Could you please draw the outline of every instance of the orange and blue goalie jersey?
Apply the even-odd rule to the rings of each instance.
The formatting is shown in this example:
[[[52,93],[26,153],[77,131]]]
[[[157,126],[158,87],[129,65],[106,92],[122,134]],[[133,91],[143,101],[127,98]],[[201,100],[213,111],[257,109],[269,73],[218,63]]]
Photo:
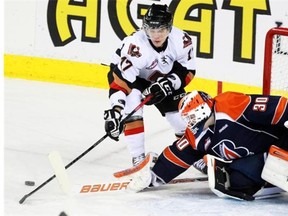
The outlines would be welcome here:
[[[284,122],[288,120],[288,103],[287,98],[277,96],[247,95],[240,93],[230,92],[226,92],[215,97],[214,111],[215,117],[215,124],[210,126],[208,129],[200,131],[195,134],[188,128],[186,129],[186,133],[182,140],[187,139],[194,149],[206,154],[210,154],[224,159],[225,160],[231,160],[257,154],[263,152],[267,152],[272,144],[277,145],[287,150],[288,146],[288,129],[284,126]]]

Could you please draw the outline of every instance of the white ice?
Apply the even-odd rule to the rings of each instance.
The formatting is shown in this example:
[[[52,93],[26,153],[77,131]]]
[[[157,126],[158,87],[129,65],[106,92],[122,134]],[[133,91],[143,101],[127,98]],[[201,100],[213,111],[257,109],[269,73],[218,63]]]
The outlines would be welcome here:
[[[229,215],[278,216],[287,215],[288,196],[284,195],[277,198],[253,201],[252,202],[218,198],[209,190],[207,182],[197,182],[165,186],[157,190],[153,190],[140,193],[133,193],[125,191],[99,192],[80,194],[79,192],[83,185],[92,185],[117,181],[112,174],[117,171],[131,166],[131,160],[122,137],[119,143],[107,138],[77,162],[66,170],[74,188],[68,196],[62,192],[56,179],[54,179],[29,197],[23,204],[19,204],[19,200],[26,194],[30,192],[54,174],[47,156],[50,152],[55,150],[59,151],[66,165],[91,146],[105,134],[104,129],[103,110],[109,108],[108,94],[107,90],[16,79],[4,78],[4,106],[5,116],[4,133],[5,137],[4,150],[4,209],[4,216],[31,216],[38,215],[57,216],[63,211],[70,216],[122,215],[155,216],[215,215],[220,216]],[[145,106],[146,150],[160,153],[164,146],[172,144],[174,138],[173,131],[154,107]],[[23,183],[27,180],[35,181],[36,186],[27,186]],[[199,175],[195,171],[190,170],[182,176]]]

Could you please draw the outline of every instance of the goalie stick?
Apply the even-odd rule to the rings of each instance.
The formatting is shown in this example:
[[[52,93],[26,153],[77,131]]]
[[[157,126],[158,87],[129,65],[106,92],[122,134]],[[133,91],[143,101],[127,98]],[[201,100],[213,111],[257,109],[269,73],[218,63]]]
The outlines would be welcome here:
[[[82,194],[93,193],[102,192],[106,192],[119,191],[126,190],[130,182],[128,181],[116,181],[118,182],[103,183],[99,183],[91,185],[92,184],[83,185],[81,188],[79,193]],[[163,186],[168,185],[172,185],[185,183],[200,182],[206,182],[208,181],[208,177],[204,176],[200,177],[188,178],[177,178],[172,180]]]
[[[91,146],[81,154],[65,166],[65,169],[67,169],[84,156],[108,137],[108,136],[107,132],[106,134]],[[32,191],[29,193],[25,195],[19,200],[19,204],[23,204],[26,199],[39,190],[51,181],[57,176],[55,174],[49,178],[44,182]],[[121,122],[122,124],[136,112],[148,102],[153,96],[154,95],[148,95],[143,101],[128,114]]]

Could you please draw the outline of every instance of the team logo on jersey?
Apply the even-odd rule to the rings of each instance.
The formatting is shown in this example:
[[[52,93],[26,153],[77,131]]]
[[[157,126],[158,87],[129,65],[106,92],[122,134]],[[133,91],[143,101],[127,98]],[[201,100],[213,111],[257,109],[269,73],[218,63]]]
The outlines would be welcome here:
[[[185,33],[183,37],[183,48],[185,48],[190,45],[192,44],[192,40],[190,36],[186,33]]]
[[[217,154],[220,158],[223,158],[227,160],[231,160],[236,159],[242,157],[248,156],[249,154],[249,152],[247,148],[243,147],[236,147],[234,143],[230,140],[226,139],[223,139],[212,148],[213,152]]]
[[[133,57],[137,57],[138,58],[142,56],[142,55],[139,50],[141,49],[137,46],[133,44],[130,44],[128,52],[128,54],[132,56]]]

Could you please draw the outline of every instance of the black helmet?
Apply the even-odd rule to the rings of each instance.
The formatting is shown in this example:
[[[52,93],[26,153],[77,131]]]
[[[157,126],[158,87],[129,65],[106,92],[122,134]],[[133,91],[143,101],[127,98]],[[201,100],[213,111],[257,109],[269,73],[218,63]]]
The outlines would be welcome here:
[[[160,28],[165,27],[171,30],[172,24],[172,15],[168,8],[166,4],[164,5],[157,5],[153,3],[148,9],[148,10],[143,19],[143,27],[144,29],[151,28]]]

